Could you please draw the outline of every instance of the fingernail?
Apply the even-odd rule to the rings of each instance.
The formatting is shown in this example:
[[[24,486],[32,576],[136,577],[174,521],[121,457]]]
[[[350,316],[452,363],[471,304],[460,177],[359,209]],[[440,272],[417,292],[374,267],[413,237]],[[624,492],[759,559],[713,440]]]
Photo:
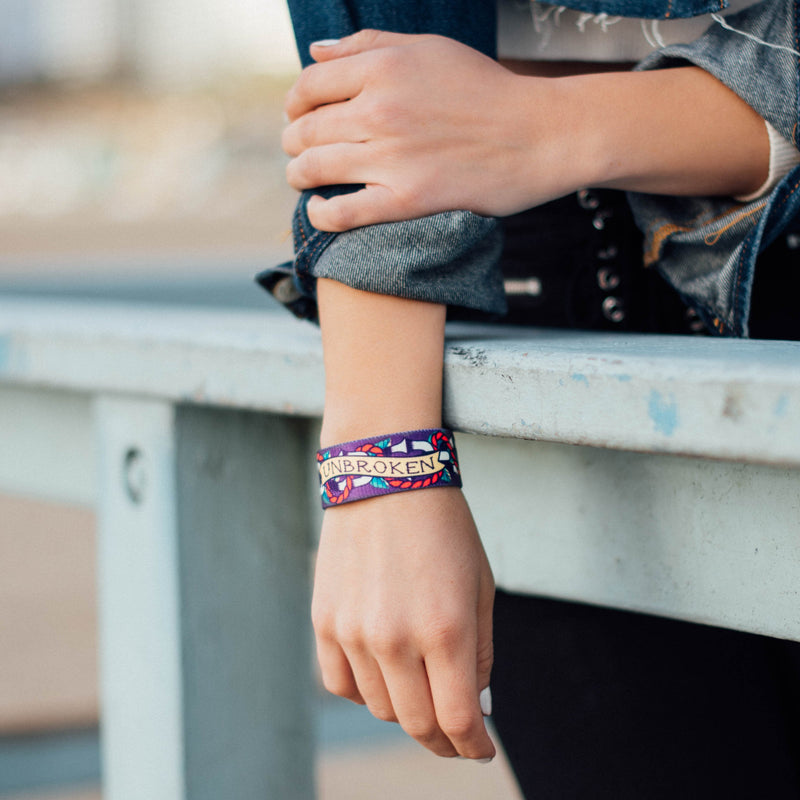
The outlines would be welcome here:
[[[480,692],[479,699],[481,709],[484,716],[490,716],[492,713],[492,699],[491,690],[489,685]]]
[[[334,46],[340,43],[340,39],[322,39],[324,40],[319,40],[312,43],[311,46],[321,47],[325,47]]]
[[[476,763],[483,764],[487,764],[492,762],[494,757],[492,756],[493,757],[488,757],[479,759],[475,759]]]
[[[282,115],[283,121],[285,124],[289,124],[290,120],[287,112],[283,110]]]

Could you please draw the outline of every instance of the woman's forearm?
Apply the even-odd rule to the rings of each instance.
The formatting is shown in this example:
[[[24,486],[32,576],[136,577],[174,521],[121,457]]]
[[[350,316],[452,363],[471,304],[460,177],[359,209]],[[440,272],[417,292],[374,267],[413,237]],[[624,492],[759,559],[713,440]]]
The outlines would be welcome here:
[[[586,185],[658,194],[687,195],[747,195],[758,189],[766,179],[769,163],[769,142],[764,120],[736,94],[708,73],[695,66],[656,71],[599,74],[558,79],[562,93],[565,135],[571,130],[578,134],[570,138],[575,156],[583,162],[575,171],[586,175]]]
[[[332,280],[320,279],[317,286],[318,300],[324,350],[326,385],[325,413],[321,438],[323,446],[359,438],[406,430],[441,427],[442,367],[445,313],[445,306],[359,291]]]

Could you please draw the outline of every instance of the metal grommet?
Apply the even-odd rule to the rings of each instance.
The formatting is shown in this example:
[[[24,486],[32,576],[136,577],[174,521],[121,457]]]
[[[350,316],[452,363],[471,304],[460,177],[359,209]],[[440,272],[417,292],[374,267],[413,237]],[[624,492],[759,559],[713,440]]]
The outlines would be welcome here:
[[[285,305],[294,302],[299,299],[302,295],[295,285],[293,279],[288,275],[279,279],[274,285],[271,290],[272,295],[279,302]]]
[[[599,288],[605,291],[615,290],[620,284],[621,280],[618,274],[606,268],[599,268],[596,275]]]
[[[591,191],[587,189],[582,189],[577,192],[577,199],[581,208],[588,210],[594,210],[598,208],[600,204],[599,197]]]
[[[613,213],[607,210],[600,210],[595,213],[592,222],[594,228],[599,231],[605,229],[606,225],[606,220],[612,217]]]
[[[706,330],[705,325],[697,312],[694,308],[687,308],[685,312],[685,318],[687,321],[689,328],[692,333],[700,333]]]
[[[604,298],[602,305],[602,310],[605,317],[610,321],[616,323],[622,322],[625,318],[625,314],[623,301],[619,298],[612,296]]]
[[[615,259],[619,254],[619,250],[617,246],[613,245],[610,245],[606,247],[599,250],[596,254],[597,258],[602,261],[607,261]]]
[[[504,286],[505,294],[511,296],[526,296],[539,297],[542,293],[542,284],[539,278],[533,277],[525,279],[504,279]]]

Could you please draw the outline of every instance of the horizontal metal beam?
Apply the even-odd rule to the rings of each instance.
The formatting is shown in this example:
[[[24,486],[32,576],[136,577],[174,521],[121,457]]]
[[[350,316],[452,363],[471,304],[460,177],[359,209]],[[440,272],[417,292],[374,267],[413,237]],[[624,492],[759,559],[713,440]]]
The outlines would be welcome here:
[[[479,527],[498,585],[509,590],[609,606],[800,640],[800,470],[609,450],[461,435],[457,439],[467,498]]]
[[[445,417],[454,428],[478,433],[646,452],[670,453],[733,461],[800,466],[800,343],[597,333],[459,325],[450,328],[445,364]],[[323,374],[319,333],[314,327],[285,316],[246,311],[232,312],[6,298],[0,301],[0,385],[43,387],[89,393],[122,393],[172,401],[316,416],[323,407]]]

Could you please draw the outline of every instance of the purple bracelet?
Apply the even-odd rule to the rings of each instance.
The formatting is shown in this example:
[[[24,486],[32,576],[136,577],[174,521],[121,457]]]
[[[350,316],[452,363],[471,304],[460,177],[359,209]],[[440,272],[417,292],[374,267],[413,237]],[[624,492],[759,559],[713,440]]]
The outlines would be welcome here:
[[[367,438],[334,445],[318,451],[317,456],[321,487],[322,509],[346,503],[392,493],[432,487],[461,487],[462,483],[457,461],[457,455],[452,431],[445,429],[425,429]]]

